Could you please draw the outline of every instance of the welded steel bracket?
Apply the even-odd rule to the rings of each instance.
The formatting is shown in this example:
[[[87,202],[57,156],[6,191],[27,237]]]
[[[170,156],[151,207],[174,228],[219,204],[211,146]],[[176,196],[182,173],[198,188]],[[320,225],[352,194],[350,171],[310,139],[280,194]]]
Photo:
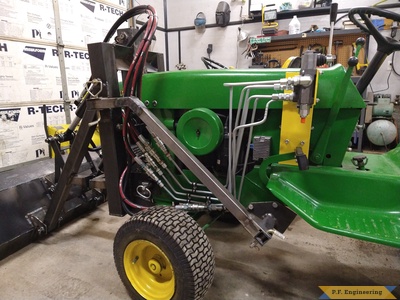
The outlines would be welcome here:
[[[46,207],[39,207],[39,208],[27,214],[25,217],[28,221],[36,230],[39,235],[46,235],[48,230],[47,231],[47,226],[44,222],[44,218],[45,218],[47,212]]]

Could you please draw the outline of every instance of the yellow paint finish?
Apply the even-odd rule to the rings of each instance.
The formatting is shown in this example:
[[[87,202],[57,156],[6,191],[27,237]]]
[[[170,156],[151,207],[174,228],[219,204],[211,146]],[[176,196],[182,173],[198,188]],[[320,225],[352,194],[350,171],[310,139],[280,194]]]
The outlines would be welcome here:
[[[135,290],[145,299],[160,300],[171,299],[175,292],[175,276],[171,262],[165,253],[155,244],[147,240],[134,240],[128,244],[124,252],[123,262],[126,275]]]
[[[290,57],[283,63],[282,68],[289,68],[289,67],[292,62],[293,61],[298,57],[296,56],[292,56]]]
[[[308,157],[309,152],[310,140],[312,122],[313,110],[313,106],[310,110],[310,114],[306,117],[303,124],[298,111],[297,102],[292,102],[287,101],[283,102],[282,113],[281,128],[280,145],[279,154],[283,154],[287,153],[294,152],[297,147],[301,147],[304,154]],[[286,72],[286,78],[295,76],[299,74],[298,72]],[[283,162],[284,164],[297,165],[297,161],[294,159],[287,161]],[[314,103],[315,105],[317,91],[318,81],[318,73],[317,71],[316,85],[314,97]],[[293,91],[285,91],[285,93],[289,93]]]

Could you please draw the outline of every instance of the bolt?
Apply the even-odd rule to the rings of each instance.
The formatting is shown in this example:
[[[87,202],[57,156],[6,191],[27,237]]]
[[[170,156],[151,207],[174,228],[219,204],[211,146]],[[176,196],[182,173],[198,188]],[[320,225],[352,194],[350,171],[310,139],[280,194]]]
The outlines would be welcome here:
[[[318,161],[321,159],[321,155],[319,153],[314,155],[314,159]]]
[[[153,107],[156,107],[158,103],[156,100],[153,100],[152,103]]]
[[[248,206],[248,210],[253,210],[254,209],[254,205],[253,204],[249,204]]]
[[[146,107],[149,106],[150,102],[147,100],[145,100],[144,103]]]
[[[305,144],[304,140],[303,142],[302,140],[300,143],[301,146],[304,146]]]
[[[272,204],[273,209],[274,208],[278,208],[278,203],[274,202]]]
[[[289,144],[289,139],[285,139],[284,143],[287,144]]]

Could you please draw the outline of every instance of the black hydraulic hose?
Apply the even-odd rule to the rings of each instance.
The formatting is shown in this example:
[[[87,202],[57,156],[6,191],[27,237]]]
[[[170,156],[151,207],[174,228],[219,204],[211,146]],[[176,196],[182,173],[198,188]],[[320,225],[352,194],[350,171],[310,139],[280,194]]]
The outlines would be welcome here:
[[[132,47],[133,45],[133,44],[144,31],[148,25],[148,20],[146,23],[142,25],[130,41],[128,41],[127,46],[128,47]]]
[[[127,77],[124,83],[124,96],[134,95],[134,91],[138,89],[138,80],[141,76],[140,69],[142,62],[145,58],[147,54],[150,44],[155,32],[157,24],[155,11],[151,6],[147,6],[146,12],[149,16],[149,21],[145,27],[146,29],[143,37],[135,55],[133,59],[130,67],[127,74]]]
[[[135,16],[138,15],[145,13],[149,7],[148,5],[141,5],[133,8],[125,12],[112,26],[109,31],[106,35],[103,41],[108,42],[122,23]]]
[[[147,59],[147,50],[144,56],[140,62],[139,68],[138,71],[139,74],[143,74],[143,71],[145,67]],[[139,76],[136,81],[136,86],[135,93],[140,99],[141,95],[141,91],[140,89],[142,80],[142,76]]]
[[[133,46],[133,44],[143,33],[143,37],[133,58],[124,81],[124,94],[125,96],[134,94],[138,92],[140,88],[141,78],[147,53],[152,39],[154,35],[157,23],[155,10],[150,6],[137,6],[123,14],[115,23],[107,34],[104,40],[107,42],[113,36],[120,25],[128,19],[137,15],[145,13],[148,14],[148,20],[139,30],[128,43],[128,45]],[[128,154],[128,159],[126,168],[122,173],[119,180],[119,187],[120,195],[126,207],[131,207],[140,209],[144,209],[145,207],[134,203],[126,197],[125,192],[128,183],[125,177],[128,171],[128,176],[132,167],[132,162],[136,155],[132,150],[130,138],[131,138],[135,141],[137,138],[137,134],[132,126],[130,126],[130,119],[131,113],[130,109],[125,109],[124,113],[122,129],[122,136],[124,144]]]
[[[124,211],[129,215],[131,216],[135,213],[132,212],[124,201],[121,201],[122,206]]]
[[[108,43],[109,41],[121,24],[133,17],[137,15],[139,15],[145,13],[149,6],[145,5],[140,5],[142,6],[137,6],[129,10],[122,15],[112,26],[104,38],[103,42],[104,42]],[[85,103],[85,101],[80,101],[82,102],[75,103],[78,108],[77,110],[78,114],[81,110],[82,116],[87,107],[85,106],[81,108],[81,103]],[[137,37],[136,34],[131,42],[132,42],[132,44]],[[89,81],[93,79],[92,75],[91,77],[90,75]],[[143,32],[144,28],[142,30],[142,28],[138,31]]]

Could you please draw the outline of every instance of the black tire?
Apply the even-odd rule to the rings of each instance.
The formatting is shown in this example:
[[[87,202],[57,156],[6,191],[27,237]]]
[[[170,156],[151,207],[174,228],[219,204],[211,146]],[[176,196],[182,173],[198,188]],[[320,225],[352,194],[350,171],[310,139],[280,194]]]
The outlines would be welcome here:
[[[214,277],[215,262],[212,247],[206,235],[199,225],[187,214],[172,207],[160,206],[154,206],[135,214],[118,230],[114,242],[114,258],[117,270],[122,281],[133,299],[170,299],[179,300],[202,299],[211,285]]]

